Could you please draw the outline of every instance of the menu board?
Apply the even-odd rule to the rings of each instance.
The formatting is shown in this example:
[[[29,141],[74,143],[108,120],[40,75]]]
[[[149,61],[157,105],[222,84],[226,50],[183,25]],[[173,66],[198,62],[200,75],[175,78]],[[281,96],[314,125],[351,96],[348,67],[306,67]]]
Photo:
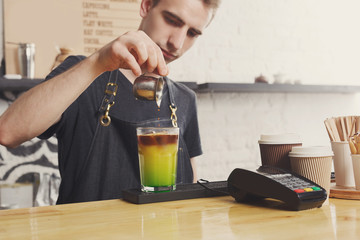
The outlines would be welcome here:
[[[56,57],[59,53],[59,48],[68,48],[72,50],[72,54],[87,56],[122,34],[130,30],[136,30],[141,20],[139,14],[140,4],[140,0],[33,0],[3,0],[4,20],[4,31],[5,53],[6,74],[19,74],[19,68],[17,52],[18,46],[16,43],[35,43],[36,50],[35,55],[35,78],[43,78],[50,72]]]

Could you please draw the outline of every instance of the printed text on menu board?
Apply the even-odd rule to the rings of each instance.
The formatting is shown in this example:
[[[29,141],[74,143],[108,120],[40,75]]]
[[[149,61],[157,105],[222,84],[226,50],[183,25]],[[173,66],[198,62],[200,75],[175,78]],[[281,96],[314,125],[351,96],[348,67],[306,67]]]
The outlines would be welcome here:
[[[139,13],[140,0],[83,0],[82,5],[83,34],[84,52],[86,54],[90,54],[99,49],[103,46],[122,34],[130,30],[135,30],[137,29],[141,19]]]

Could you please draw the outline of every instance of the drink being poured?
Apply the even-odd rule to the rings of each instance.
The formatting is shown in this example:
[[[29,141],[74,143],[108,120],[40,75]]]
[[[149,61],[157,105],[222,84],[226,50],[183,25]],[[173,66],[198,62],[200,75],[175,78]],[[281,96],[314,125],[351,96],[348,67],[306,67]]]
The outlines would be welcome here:
[[[156,101],[158,107],[160,108],[163,92],[164,82],[164,78],[162,77],[156,77],[143,74],[144,75],[142,75],[135,79],[133,87],[133,93],[136,98],[140,100],[155,101]]]

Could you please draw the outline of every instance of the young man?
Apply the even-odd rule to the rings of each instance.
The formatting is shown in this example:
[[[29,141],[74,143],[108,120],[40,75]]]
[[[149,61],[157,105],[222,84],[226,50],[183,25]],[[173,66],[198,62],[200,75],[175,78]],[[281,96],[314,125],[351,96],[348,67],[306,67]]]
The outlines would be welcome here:
[[[59,192],[58,203],[65,203],[120,198],[122,190],[139,187],[140,183],[137,155],[136,126],[151,126],[155,122],[161,126],[171,126],[169,104],[176,104],[179,129],[180,128],[177,183],[190,183],[196,179],[193,165],[195,157],[202,154],[196,111],[195,94],[184,86],[167,79],[160,108],[155,103],[136,100],[132,93],[132,84],[137,76],[145,72],[155,73],[164,76],[168,74],[167,64],[177,59],[187,51],[210,22],[219,4],[217,0],[142,0],[140,8],[141,23],[138,31],[127,32],[88,57],[76,56],[70,57],[49,74],[46,81],[25,93],[11,105],[0,118],[0,144],[13,148],[34,137],[47,138],[55,134],[58,139],[59,168],[62,179]],[[103,126],[98,119],[107,114],[112,118],[109,126]],[[118,89],[112,88],[109,82],[118,84]]]

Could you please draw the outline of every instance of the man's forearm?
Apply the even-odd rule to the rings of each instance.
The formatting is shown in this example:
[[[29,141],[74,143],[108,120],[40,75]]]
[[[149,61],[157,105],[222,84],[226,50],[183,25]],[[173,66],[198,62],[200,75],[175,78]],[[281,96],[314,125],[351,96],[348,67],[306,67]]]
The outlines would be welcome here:
[[[97,68],[93,58],[87,58],[67,71],[31,89],[20,96],[4,113],[0,118],[0,144],[10,147],[15,147],[25,141],[37,136],[59,120],[62,114],[66,109],[91,83],[101,72]]]

